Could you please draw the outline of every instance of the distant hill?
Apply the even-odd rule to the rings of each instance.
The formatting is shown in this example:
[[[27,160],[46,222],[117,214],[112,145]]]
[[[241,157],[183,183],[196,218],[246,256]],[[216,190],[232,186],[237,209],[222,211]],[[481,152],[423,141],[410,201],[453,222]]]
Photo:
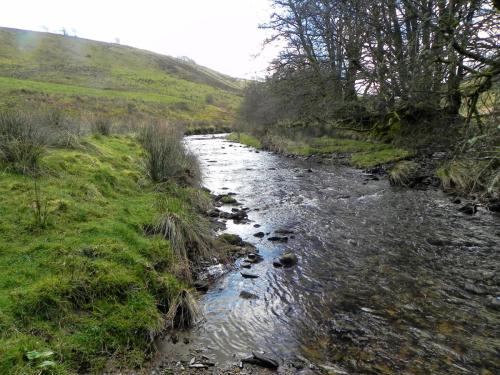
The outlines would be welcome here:
[[[67,112],[77,115],[84,112],[96,112],[119,118],[133,118],[148,117],[165,118],[192,126],[207,125],[228,125],[232,123],[235,111],[241,99],[241,92],[244,82],[201,66],[186,58],[175,58],[123,45],[100,42],[69,36],[5,28],[0,28],[0,109],[24,107],[30,105],[48,104],[56,106]]]

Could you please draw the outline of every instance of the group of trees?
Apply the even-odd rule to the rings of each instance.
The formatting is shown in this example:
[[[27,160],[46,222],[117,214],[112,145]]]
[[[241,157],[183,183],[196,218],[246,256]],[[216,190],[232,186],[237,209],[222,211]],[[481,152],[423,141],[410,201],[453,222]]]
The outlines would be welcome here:
[[[264,27],[273,31],[269,42],[279,40],[285,46],[271,67],[272,74],[265,83],[249,86],[241,115],[246,121],[263,124],[284,120],[308,122],[326,122],[334,120],[362,121],[369,114],[380,116],[408,107],[417,113],[445,113],[451,117],[457,117],[465,101],[469,109],[466,117],[470,118],[477,113],[477,98],[492,87],[500,76],[500,15],[493,1],[485,0],[272,0],[274,11],[269,22]]]

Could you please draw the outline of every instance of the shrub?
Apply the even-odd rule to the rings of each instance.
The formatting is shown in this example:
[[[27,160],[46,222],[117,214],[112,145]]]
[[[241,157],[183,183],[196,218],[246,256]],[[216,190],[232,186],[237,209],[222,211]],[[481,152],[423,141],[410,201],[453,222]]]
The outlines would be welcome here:
[[[37,171],[40,158],[44,151],[44,147],[47,143],[49,136],[47,127],[41,126],[40,119],[35,116],[19,112],[9,112],[5,113],[0,113],[0,160],[6,163],[16,171],[23,173],[31,173]]]
[[[182,141],[182,133],[178,130],[170,126],[166,123],[158,123],[145,126],[140,135],[140,140],[147,153],[146,158],[146,169],[151,179],[155,182],[163,182],[174,179],[184,185],[198,185],[201,177],[198,162],[195,156],[188,151]]]

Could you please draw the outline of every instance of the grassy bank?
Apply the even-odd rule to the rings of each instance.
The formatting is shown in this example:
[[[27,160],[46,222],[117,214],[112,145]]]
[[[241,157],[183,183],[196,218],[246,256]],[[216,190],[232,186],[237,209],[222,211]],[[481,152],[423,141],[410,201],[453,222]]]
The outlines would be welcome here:
[[[236,142],[252,147],[259,149],[263,148],[262,147],[261,141],[257,138],[251,135],[243,133],[231,133],[227,138],[228,140]]]
[[[0,368],[1,374],[65,374],[79,372],[99,372],[106,366],[138,366],[147,358],[153,337],[168,325],[166,317],[186,286],[179,278],[179,263],[171,243],[162,236],[145,235],[143,227],[157,222],[159,215],[168,214],[187,221],[197,215],[191,198],[201,194],[198,190],[172,183],[160,185],[152,183],[144,168],[145,152],[134,136],[97,136],[83,137],[74,148],[50,148],[45,150],[40,161],[38,177],[13,171],[7,163],[1,164],[0,237]]]
[[[197,128],[208,126],[217,127],[227,127],[233,124],[235,110],[241,101],[241,88],[245,82],[221,74],[184,59],[179,59],[117,44],[106,43],[46,33],[0,28],[0,109],[21,109],[42,105],[57,107],[68,115],[78,115],[87,111],[113,120],[139,118],[153,119],[166,118],[183,126]]]
[[[304,137],[297,141],[285,137],[269,135],[260,140],[254,136],[242,133],[233,133],[227,138],[256,148],[265,148],[285,154],[304,156],[340,154],[347,157],[347,159],[352,166],[360,168],[369,168],[384,164],[401,160],[409,157],[413,154],[407,150],[394,147],[388,144],[369,141],[330,137],[312,137],[308,138]]]

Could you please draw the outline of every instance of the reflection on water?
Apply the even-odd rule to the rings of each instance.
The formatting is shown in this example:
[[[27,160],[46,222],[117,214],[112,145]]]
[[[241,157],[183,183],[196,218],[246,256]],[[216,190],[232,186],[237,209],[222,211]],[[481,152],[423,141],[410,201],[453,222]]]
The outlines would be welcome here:
[[[252,273],[260,275],[256,280],[244,279],[237,270],[222,278],[201,300],[205,316],[204,322],[186,335],[190,343],[171,344],[167,339],[161,346],[162,353],[170,358],[189,359],[189,352],[197,349],[213,357],[221,365],[230,365],[253,350],[262,350],[284,360],[300,353],[311,358],[335,362],[348,371],[378,373],[476,373],[481,369],[492,374],[499,365],[499,321],[494,299],[500,295],[498,242],[500,234],[499,219],[484,212],[472,217],[460,214],[443,193],[392,188],[386,181],[367,181],[364,173],[349,168],[314,164],[254,150],[213,136],[193,136],[187,138],[187,144],[199,157],[204,175],[204,185],[215,194],[236,192],[238,201],[250,208],[248,224],[227,223],[227,232],[238,234],[259,249],[264,261],[252,267]],[[252,236],[257,231],[269,233],[282,228],[294,230],[293,238],[283,245]],[[272,260],[286,250],[293,251],[299,258],[298,266],[287,269],[273,269]],[[246,300],[238,296],[243,290],[256,294],[258,299]]]

